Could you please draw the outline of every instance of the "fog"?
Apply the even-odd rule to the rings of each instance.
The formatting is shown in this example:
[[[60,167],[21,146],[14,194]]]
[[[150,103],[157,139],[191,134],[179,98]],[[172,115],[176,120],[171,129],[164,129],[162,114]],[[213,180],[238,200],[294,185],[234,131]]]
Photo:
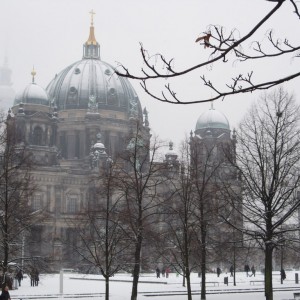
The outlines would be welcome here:
[[[101,59],[115,66],[122,63],[132,71],[139,72],[142,66],[139,47],[141,41],[150,54],[161,53],[167,58],[175,58],[174,65],[178,70],[209,59],[209,50],[195,43],[195,39],[205,31],[210,24],[224,25],[228,32],[235,28],[242,35],[250,31],[253,25],[273,7],[276,3],[263,0],[151,0],[114,0],[110,1],[96,0],[0,0],[0,66],[6,57],[12,72],[13,89],[17,92],[23,89],[31,80],[31,72],[33,65],[37,73],[35,82],[45,88],[54,76],[70,64],[82,58],[82,46],[89,36],[90,14],[91,9],[95,10],[94,22],[96,39],[100,43]],[[268,78],[273,79],[296,71],[296,58],[289,57],[284,59],[279,58],[274,62],[269,60],[242,64],[229,62],[213,65],[201,71],[196,71],[186,76],[173,81],[172,85],[181,99],[189,101],[213,95],[212,91],[202,85],[200,77],[204,72],[222,89],[230,78],[242,71],[256,70],[257,78]],[[193,129],[199,116],[210,107],[208,103],[184,106],[165,104],[154,100],[143,92],[138,82],[131,81],[139,96],[143,107],[148,107],[151,131],[165,141],[173,140],[176,146]],[[258,32],[255,39],[261,42],[265,40],[268,29],[273,28],[277,37],[282,39],[286,38],[295,46],[300,44],[299,21],[293,11],[292,6],[287,0],[280,11]],[[243,94],[226,98],[215,102],[214,107],[225,114],[232,128],[236,127],[244,114],[260,93],[256,92],[248,95]],[[299,78],[287,84],[283,86],[299,98]],[[167,81],[164,80],[152,83],[154,91],[159,92]],[[244,50],[251,45],[246,42]]]

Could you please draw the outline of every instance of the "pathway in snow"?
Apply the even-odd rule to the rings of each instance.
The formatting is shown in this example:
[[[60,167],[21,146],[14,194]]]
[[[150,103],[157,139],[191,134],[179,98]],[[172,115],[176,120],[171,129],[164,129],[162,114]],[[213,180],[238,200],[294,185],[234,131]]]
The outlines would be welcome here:
[[[30,280],[28,276],[22,281],[22,286],[15,290],[10,291],[12,300],[19,299],[80,299],[104,299],[105,283],[102,276],[96,275],[72,274],[64,274],[63,289],[63,294],[60,294],[60,281],[59,274],[45,275],[41,274],[39,286],[35,287],[30,287]],[[263,275],[258,273],[255,277],[246,277],[246,273],[237,273],[236,279],[237,285],[233,287],[233,278],[227,274],[223,274],[218,278],[216,274],[207,274],[207,300],[264,300],[263,285]],[[138,299],[173,300],[182,300],[187,298],[186,293],[186,288],[182,286],[182,277],[175,274],[171,273],[168,278],[162,277],[157,279],[155,274],[143,274],[140,278]],[[294,299],[293,293],[297,291],[300,292],[300,285],[295,283],[295,272],[287,272],[287,278],[281,286],[279,272],[274,272],[274,300],[290,299]],[[112,278],[110,285],[110,299],[115,300],[126,300],[130,299],[132,277],[127,274],[118,274]],[[201,278],[193,273],[192,280],[193,299],[199,299]],[[228,286],[224,284],[224,277],[228,277],[229,281]]]

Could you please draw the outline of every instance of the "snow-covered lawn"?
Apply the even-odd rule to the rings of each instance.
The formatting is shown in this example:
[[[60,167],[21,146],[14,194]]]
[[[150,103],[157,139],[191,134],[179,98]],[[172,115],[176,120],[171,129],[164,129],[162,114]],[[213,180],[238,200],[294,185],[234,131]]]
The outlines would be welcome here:
[[[40,275],[39,287],[30,287],[30,278],[26,276],[17,290],[10,291],[11,299],[40,299],[54,298],[65,299],[100,299],[104,298],[105,285],[102,276],[98,275],[73,274],[65,273],[63,277],[63,296],[60,295],[60,274],[48,275]],[[263,285],[263,275],[257,272],[256,277],[246,277],[246,273],[237,273],[236,279],[237,283],[236,287],[233,286],[233,278],[226,274],[221,274],[219,278],[214,274],[207,274],[207,299],[210,300],[261,300],[265,299],[264,295],[262,291]],[[182,285],[182,277],[172,273],[167,277],[156,278],[155,274],[142,274],[140,278],[138,299],[173,300],[178,300],[187,299],[185,293],[186,289]],[[118,274],[111,279],[110,286],[110,299],[115,300],[126,300],[130,299],[132,277],[127,274]],[[275,291],[273,300],[294,299],[293,292],[300,292],[300,284],[295,284],[295,274],[300,272],[286,272],[287,278],[281,286],[279,272],[273,272],[274,288],[291,289],[288,291]],[[196,293],[192,299],[200,299],[200,279],[197,274],[193,274],[192,279],[192,289]],[[228,276],[229,282],[228,286],[224,284],[224,276]],[[253,283],[251,285],[249,281],[258,281]],[[91,294],[87,296],[83,294]]]

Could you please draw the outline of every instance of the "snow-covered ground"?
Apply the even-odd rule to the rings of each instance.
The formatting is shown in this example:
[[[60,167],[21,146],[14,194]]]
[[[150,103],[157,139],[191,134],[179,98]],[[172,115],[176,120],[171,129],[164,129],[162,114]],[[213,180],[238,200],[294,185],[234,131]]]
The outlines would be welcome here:
[[[39,285],[31,288],[29,276],[25,276],[19,288],[10,292],[12,299],[45,299],[49,298],[58,299],[100,299],[104,298],[105,285],[102,276],[96,275],[75,274],[65,273],[63,276],[63,286],[60,285],[60,274],[45,275],[41,274]],[[237,273],[236,278],[237,285],[233,287],[233,279],[227,274],[221,274],[219,278],[214,274],[207,274],[207,300],[261,300],[265,299],[263,291],[263,275],[257,271],[256,277],[246,277],[245,273]],[[186,289],[182,285],[182,277],[172,273],[167,277],[156,278],[155,274],[141,274],[138,290],[139,294],[138,299],[173,300],[177,300],[188,299],[185,293]],[[273,280],[275,289],[286,289],[283,291],[274,291],[274,300],[290,299],[294,299],[293,292],[300,292],[300,284],[295,284],[295,274],[300,272],[286,272],[287,278],[281,286],[279,272],[274,272]],[[126,300],[130,299],[132,277],[127,274],[117,274],[111,279],[110,288],[110,299],[115,300]],[[196,293],[193,299],[200,299],[200,279],[197,274],[193,274],[192,279],[192,289]],[[229,282],[228,286],[224,284],[224,276],[228,276]],[[63,288],[63,295],[60,294],[60,288]]]

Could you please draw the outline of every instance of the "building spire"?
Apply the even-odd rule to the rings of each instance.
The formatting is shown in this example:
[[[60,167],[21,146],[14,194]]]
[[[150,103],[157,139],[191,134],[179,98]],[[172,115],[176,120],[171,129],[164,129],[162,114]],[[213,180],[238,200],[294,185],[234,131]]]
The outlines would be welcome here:
[[[8,65],[8,60],[7,56],[5,56],[3,64],[3,66],[0,66],[0,86],[10,86],[12,85],[11,78],[11,71]]]
[[[91,16],[91,22],[88,40],[85,42],[83,52],[83,58],[91,58],[100,59],[100,46],[95,37],[94,26],[94,18],[95,12],[92,10],[89,12]]]
[[[91,26],[93,26],[93,18],[95,14],[95,11],[94,13],[93,9],[89,12],[91,15]]]
[[[98,44],[95,37],[94,32],[94,18],[95,12],[92,10],[89,12],[91,16],[91,21],[89,37],[86,43],[88,45],[96,45]]]
[[[31,72],[32,78],[32,83],[35,83],[35,78],[36,72],[34,68],[34,65],[33,68]]]

